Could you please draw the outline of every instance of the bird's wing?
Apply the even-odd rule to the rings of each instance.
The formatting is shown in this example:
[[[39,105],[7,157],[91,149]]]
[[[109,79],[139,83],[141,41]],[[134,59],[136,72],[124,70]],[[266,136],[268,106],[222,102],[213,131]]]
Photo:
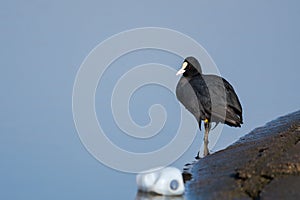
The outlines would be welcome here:
[[[223,78],[224,85],[226,89],[227,102],[228,106],[230,106],[236,113],[242,117],[242,107],[235,91],[231,84],[226,80]]]
[[[197,102],[197,104],[199,104],[201,112],[201,119],[210,118],[211,114],[211,103],[210,94],[208,88],[204,79],[200,78],[194,78],[189,81],[189,82],[192,88],[193,88],[194,102],[198,101]]]
[[[197,96],[199,95],[195,92],[195,90],[190,83],[186,78],[182,77],[179,82],[176,89],[176,94],[177,98],[184,106],[187,110],[193,114],[198,121],[200,120],[203,111],[203,107],[198,100]]]
[[[211,112],[212,117],[218,118],[223,121],[223,120],[229,124],[242,123],[242,108],[237,96],[233,88],[228,81],[225,80],[225,79],[215,75],[203,75],[203,78],[209,90],[210,97],[212,101],[211,103],[212,105],[213,110]]]

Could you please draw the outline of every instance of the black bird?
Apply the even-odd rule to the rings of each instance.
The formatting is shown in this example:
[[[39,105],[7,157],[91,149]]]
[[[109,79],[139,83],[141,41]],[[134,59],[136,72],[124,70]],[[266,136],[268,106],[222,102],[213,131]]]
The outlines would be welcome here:
[[[185,107],[189,111],[193,114],[198,122],[200,131],[201,129],[201,121],[204,121],[205,132],[204,137],[204,156],[209,155],[208,144],[208,135],[211,128],[211,122],[216,122],[215,127],[220,123],[235,127],[240,127],[243,122],[242,113],[242,108],[238,98],[233,88],[228,81],[223,78],[216,75],[202,74],[201,66],[197,59],[193,57],[187,57],[184,61],[181,68],[176,75],[183,74],[177,85],[176,91],[176,95],[178,99]],[[199,154],[198,152],[197,158],[199,158]]]

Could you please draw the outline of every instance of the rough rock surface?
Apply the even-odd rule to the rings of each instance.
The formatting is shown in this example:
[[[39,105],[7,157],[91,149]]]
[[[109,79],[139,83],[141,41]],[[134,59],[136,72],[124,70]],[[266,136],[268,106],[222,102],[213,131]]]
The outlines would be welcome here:
[[[226,149],[215,153],[201,159],[193,165],[190,172],[192,177],[186,184],[186,192],[185,196],[189,199],[300,199],[300,110],[277,119],[266,124],[265,126],[257,128]]]

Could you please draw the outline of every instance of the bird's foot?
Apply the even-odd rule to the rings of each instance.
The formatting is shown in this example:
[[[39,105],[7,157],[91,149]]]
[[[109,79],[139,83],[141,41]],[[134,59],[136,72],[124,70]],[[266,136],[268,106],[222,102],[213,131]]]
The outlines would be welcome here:
[[[203,157],[200,156],[200,151],[199,151],[196,156],[195,159],[198,160],[205,157],[206,156],[210,155],[210,152],[209,151],[205,151],[204,150]]]
[[[204,149],[203,157],[210,155],[209,150],[208,149]]]
[[[197,160],[201,159],[200,154],[200,152],[198,152],[196,157],[194,158]]]
[[[210,155],[209,151],[206,155],[203,155],[204,157]]]

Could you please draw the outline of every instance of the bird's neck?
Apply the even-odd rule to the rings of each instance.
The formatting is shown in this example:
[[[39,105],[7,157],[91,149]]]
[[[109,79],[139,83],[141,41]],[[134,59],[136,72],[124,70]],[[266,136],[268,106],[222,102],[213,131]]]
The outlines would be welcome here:
[[[185,76],[185,78],[189,79],[189,80],[196,77],[199,78],[201,78],[202,80],[203,76],[202,78],[202,74],[198,73],[192,73],[194,74],[189,74],[189,76]]]

